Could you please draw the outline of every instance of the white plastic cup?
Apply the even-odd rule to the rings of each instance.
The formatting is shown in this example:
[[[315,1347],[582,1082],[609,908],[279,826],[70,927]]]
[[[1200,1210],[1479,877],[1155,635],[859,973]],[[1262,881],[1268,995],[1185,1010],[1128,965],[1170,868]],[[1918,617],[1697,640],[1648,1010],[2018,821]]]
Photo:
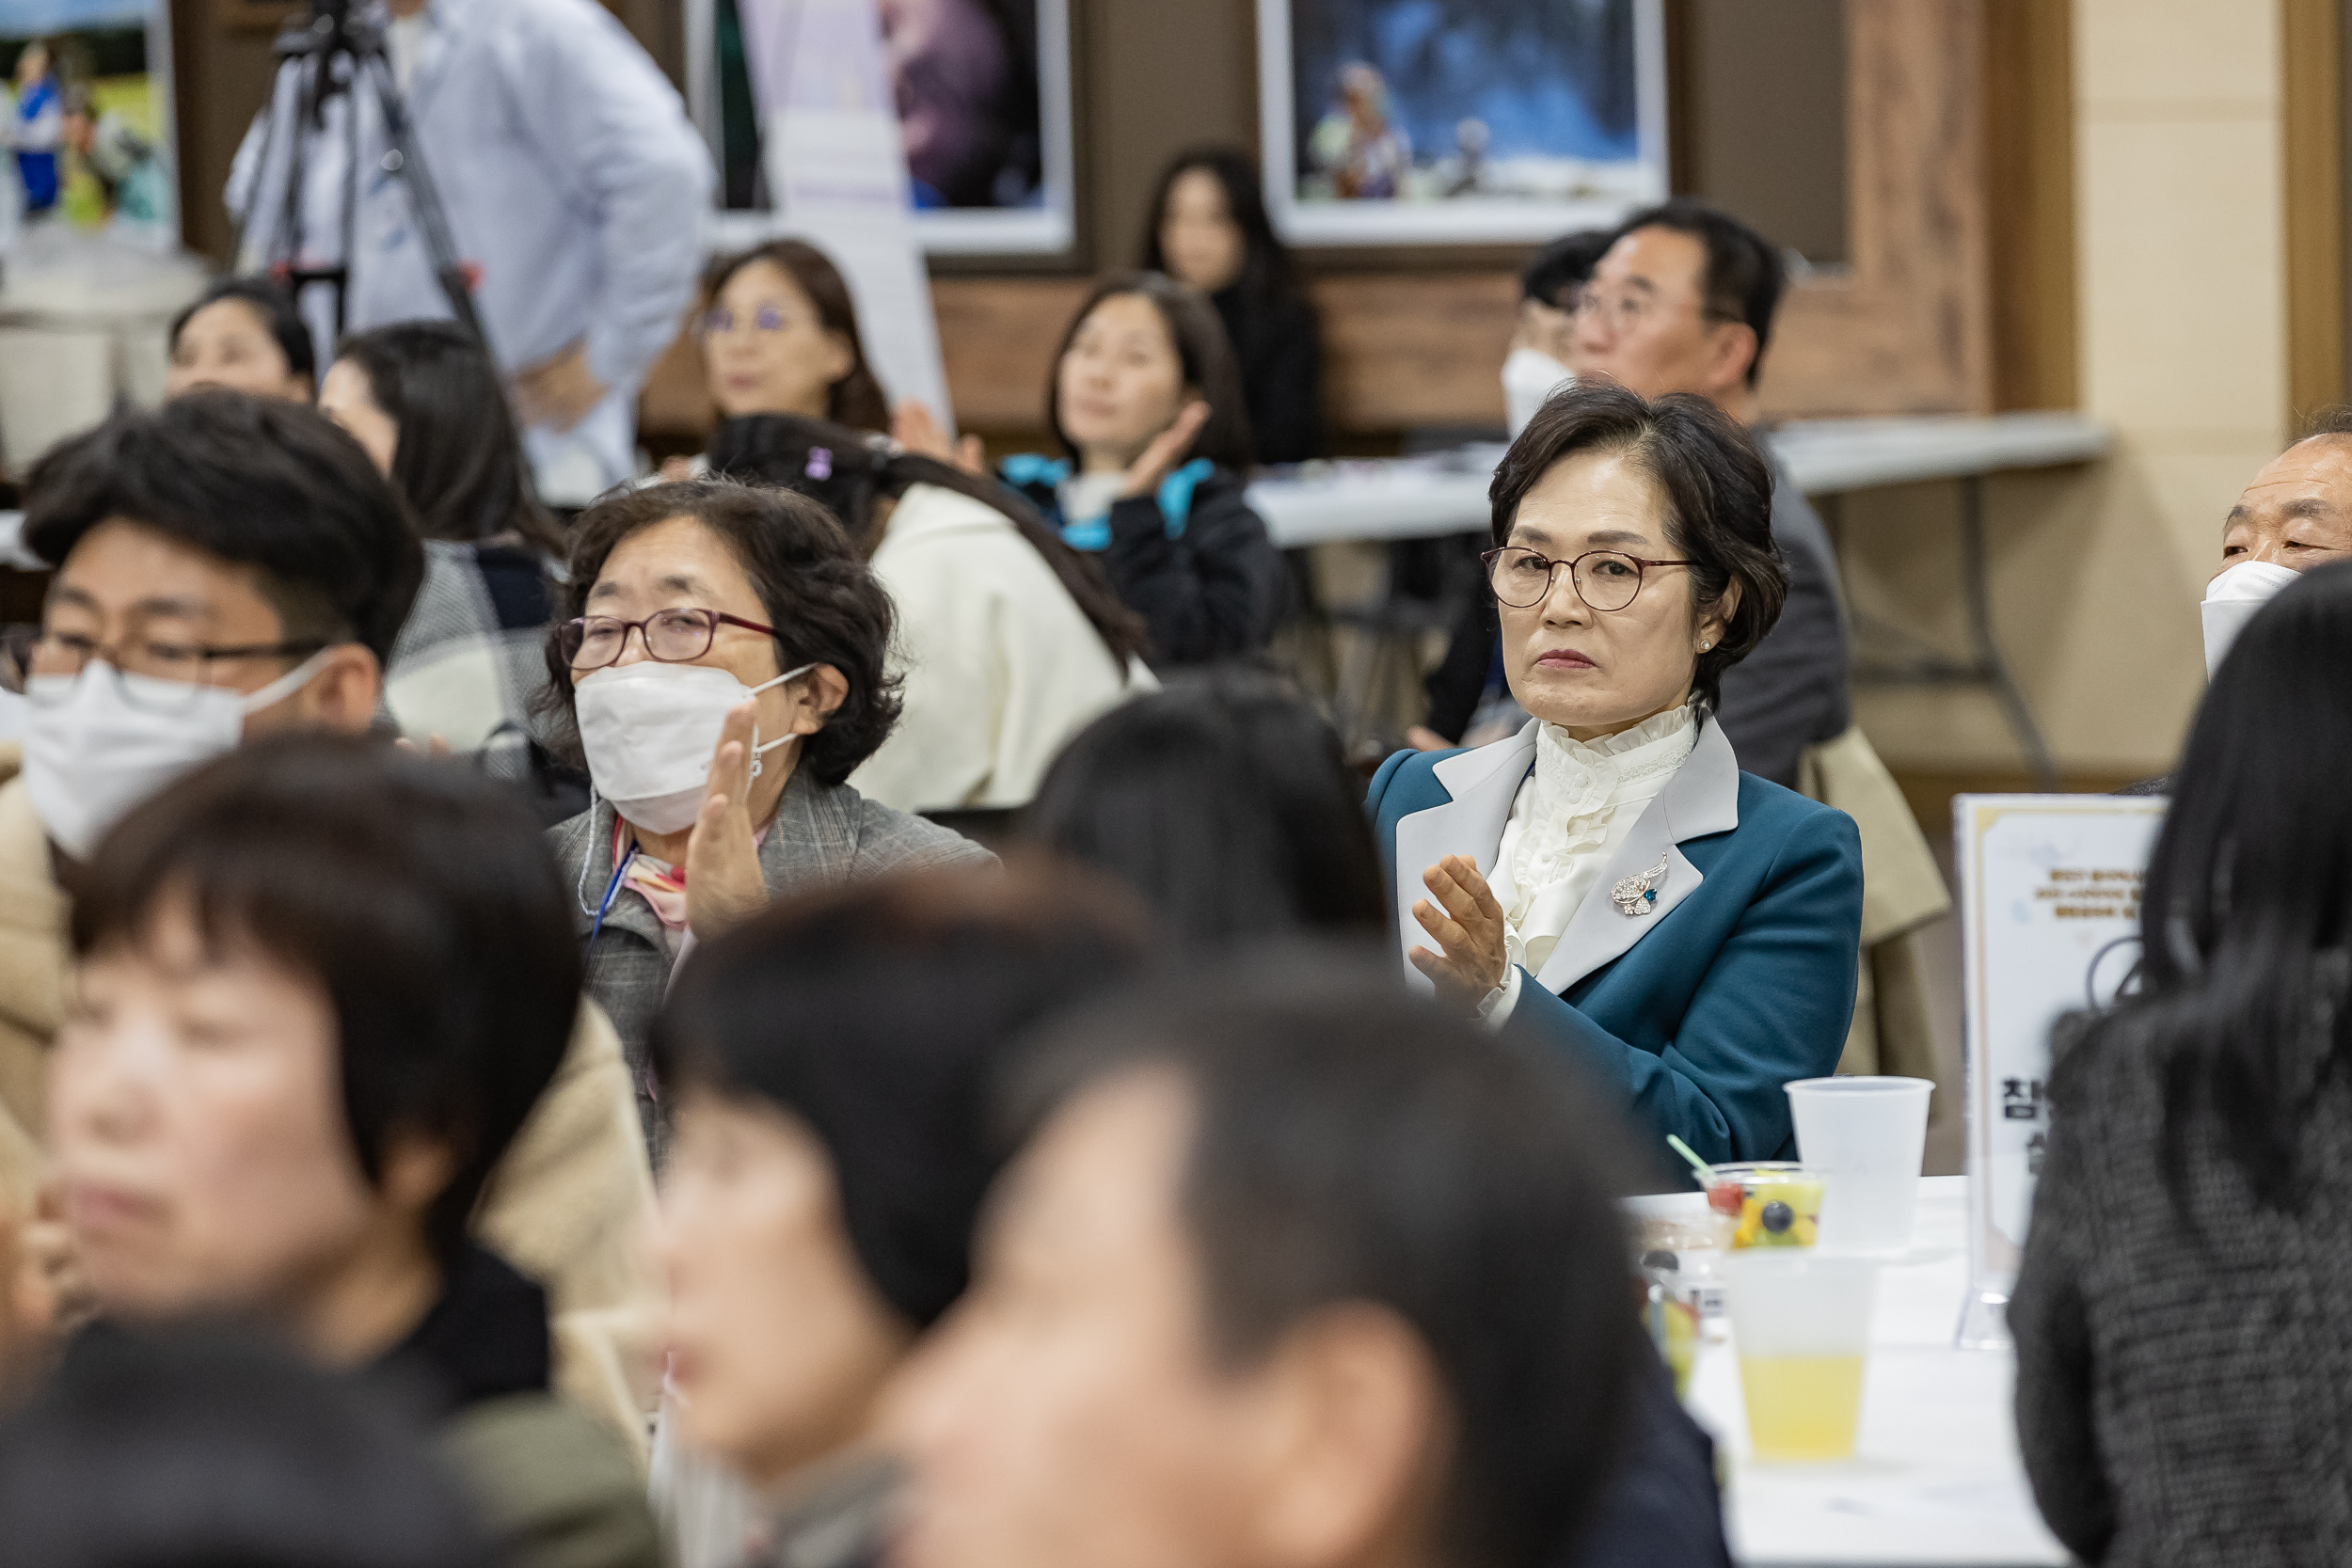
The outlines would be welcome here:
[[[1875,1293],[1876,1260],[1807,1249],[1749,1250],[1726,1258],[1728,1310],[1739,1359],[1753,1455],[1763,1461],[1818,1461],[1850,1457],[1854,1449]]]
[[[1830,1177],[1820,1217],[1819,1247],[1826,1251],[1890,1257],[1906,1253],[1911,1245],[1932,1082],[1902,1077],[1838,1076],[1794,1081],[1787,1085],[1801,1160]]]

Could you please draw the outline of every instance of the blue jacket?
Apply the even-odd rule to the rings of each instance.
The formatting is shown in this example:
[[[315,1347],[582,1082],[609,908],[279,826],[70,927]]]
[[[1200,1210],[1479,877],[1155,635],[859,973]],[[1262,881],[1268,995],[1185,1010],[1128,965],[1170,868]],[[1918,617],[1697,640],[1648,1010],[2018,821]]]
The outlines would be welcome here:
[[[1850,816],[1739,770],[1730,745],[1711,717],[1704,721],[1692,753],[1634,825],[1536,976],[1522,973],[1512,1025],[1554,1042],[1624,1094],[1660,1133],[1677,1132],[1708,1161],[1790,1158],[1794,1135],[1784,1084],[1836,1071],[1855,1004],[1863,882],[1858,832]],[[1367,797],[1376,842],[1395,888],[1401,948],[1435,945],[1410,915],[1425,869],[1446,854],[1465,854],[1490,874],[1515,796],[1534,767],[1536,729],[1533,721],[1515,736],[1471,752],[1395,754],[1376,773]],[[1654,867],[1663,856],[1669,871],[1645,913],[1626,915],[1607,894],[1617,881]],[[1406,963],[1408,980],[1425,990],[1429,983]]]

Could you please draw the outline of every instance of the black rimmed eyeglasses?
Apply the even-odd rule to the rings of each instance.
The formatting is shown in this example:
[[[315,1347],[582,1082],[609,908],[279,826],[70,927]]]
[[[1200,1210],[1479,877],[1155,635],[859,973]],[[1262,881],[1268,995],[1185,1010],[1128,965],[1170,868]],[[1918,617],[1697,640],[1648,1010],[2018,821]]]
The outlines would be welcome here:
[[[1507,546],[1482,552],[1490,587],[1498,602],[1510,608],[1533,608],[1549,596],[1558,568],[1568,567],[1575,591],[1586,605],[1597,611],[1622,610],[1639,595],[1646,568],[1693,565],[1688,559],[1662,560],[1640,558],[1615,550],[1591,550],[1572,559],[1554,559],[1524,546]]]
[[[642,638],[648,657],[660,662],[691,662],[709,650],[721,625],[734,626],[773,638],[780,635],[771,626],[723,612],[696,608],[663,609],[639,621],[592,615],[566,621],[558,629],[558,648],[569,669],[591,672],[618,662],[632,630]]]

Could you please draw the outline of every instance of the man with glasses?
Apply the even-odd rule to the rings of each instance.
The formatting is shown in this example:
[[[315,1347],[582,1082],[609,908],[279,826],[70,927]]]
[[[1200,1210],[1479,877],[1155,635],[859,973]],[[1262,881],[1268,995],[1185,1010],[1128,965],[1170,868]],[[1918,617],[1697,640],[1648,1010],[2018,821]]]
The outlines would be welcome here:
[[[364,733],[379,711],[383,666],[420,585],[423,552],[396,499],[358,444],[308,406],[203,389],[151,412],[126,413],[56,449],[34,469],[26,489],[26,544],[56,567],[40,626],[13,639],[7,664],[26,697],[23,758],[0,747],[0,1219],[24,1209],[38,1180],[46,1049],[64,1015],[70,897],[78,871],[118,818],[196,767],[259,736],[302,728]],[[589,1007],[555,1081],[502,1164],[478,1224],[503,1252],[543,1280],[555,1303],[559,1380],[644,1437],[641,1394],[628,1386],[637,1339],[650,1321],[654,1285],[633,1254],[651,1193],[628,1074],[609,1023]]]
[[[1736,219],[1694,200],[1677,199],[1628,218],[1572,304],[1567,364],[1578,378],[1608,377],[1648,399],[1674,391],[1701,394],[1751,429],[1761,418],[1756,389],[1785,277],[1778,255],[1764,239]],[[1757,649],[1724,675],[1719,720],[1744,770],[1793,788],[1804,749],[1839,736],[1851,724],[1848,646],[1835,557],[1824,527],[1776,460],[1771,525],[1788,574],[1788,597],[1778,623]]]

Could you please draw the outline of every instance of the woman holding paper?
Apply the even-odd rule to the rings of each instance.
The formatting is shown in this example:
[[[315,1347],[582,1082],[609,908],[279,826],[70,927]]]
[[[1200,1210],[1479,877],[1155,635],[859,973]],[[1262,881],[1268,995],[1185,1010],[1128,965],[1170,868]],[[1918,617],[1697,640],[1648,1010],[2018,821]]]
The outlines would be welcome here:
[[[1414,976],[1466,1010],[1542,1036],[1622,1088],[1635,1113],[1714,1160],[1783,1158],[1793,1141],[1785,1083],[1835,1070],[1854,1006],[1862,882],[1857,832],[1850,817],[1741,771],[1713,715],[1721,676],[1770,630],[1787,588],[1770,525],[1771,471],[1748,436],[1702,399],[1674,394],[1652,401],[1598,382],[1554,396],[1514,443],[1494,477],[1488,580],[1496,597],[1509,688],[1534,718],[1517,736],[1470,752],[1398,752],[1375,776],[1367,805],[1395,888],[1403,953]]]

